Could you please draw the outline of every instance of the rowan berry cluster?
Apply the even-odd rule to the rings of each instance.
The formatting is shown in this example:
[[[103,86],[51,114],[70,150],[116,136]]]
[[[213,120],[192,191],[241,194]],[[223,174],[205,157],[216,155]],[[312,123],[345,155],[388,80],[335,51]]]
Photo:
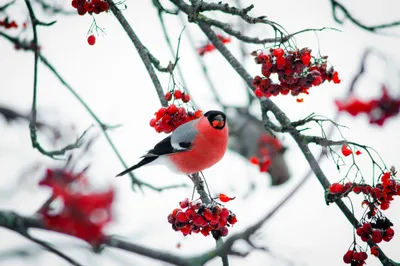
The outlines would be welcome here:
[[[351,192],[358,194],[363,193],[365,199],[362,201],[362,206],[366,205],[367,209],[361,220],[361,226],[356,230],[356,234],[360,237],[362,241],[366,242],[371,238],[375,244],[383,241],[387,242],[391,241],[394,236],[393,224],[381,211],[386,210],[390,207],[390,203],[394,198],[394,196],[400,196],[400,183],[395,180],[394,177],[396,173],[394,169],[389,172],[384,172],[379,178],[377,183],[373,186],[366,184],[361,184],[349,182],[345,184],[337,183],[333,183],[329,188],[329,194],[333,194],[335,196],[342,196],[347,195]],[[365,259],[358,259],[359,254],[356,256],[357,260],[353,257],[355,253],[350,255],[350,249],[344,257],[345,263],[353,263],[355,265],[364,265]],[[379,256],[379,251],[377,247],[371,248],[371,254],[375,256]]]
[[[0,20],[0,26],[4,27],[5,29],[18,28],[18,24],[14,21],[9,21],[9,19],[7,16],[4,20]]]
[[[259,171],[262,172],[267,172],[269,168],[271,165],[271,160],[269,156],[267,155],[263,155],[265,156],[254,156],[249,159],[252,164],[260,166],[259,167]]]
[[[213,201],[211,204],[205,204],[198,201],[196,202],[189,202],[188,198],[187,198],[180,202],[179,201],[180,208],[174,209],[172,213],[168,215],[168,221],[172,226],[175,231],[180,231],[185,236],[193,233],[197,234],[199,232],[205,236],[207,236],[211,233],[214,238],[217,239],[228,235],[228,228],[237,222],[236,215],[226,208]]]
[[[361,225],[356,231],[357,235],[360,236],[360,237],[362,241],[367,242],[370,236],[375,243],[380,243],[383,239],[383,241],[388,242],[393,238],[395,232],[393,228],[391,226],[393,225],[388,218],[384,217],[379,217],[370,222],[366,222]]]
[[[258,143],[257,155],[255,156],[250,157],[249,159],[251,163],[259,166],[260,173],[261,172],[267,172],[272,163],[271,158],[272,155],[276,153],[282,152],[284,148],[280,141],[276,138],[267,133],[263,133],[259,136]]]
[[[36,50],[40,50],[41,48],[40,44],[39,46],[38,44],[37,49],[33,40],[29,41],[24,40],[17,43],[15,43],[14,48],[17,50],[21,49],[25,51],[31,50],[35,51]]]
[[[393,116],[399,114],[400,110],[400,99],[396,99],[391,97],[388,92],[387,88],[383,84],[382,89],[382,93],[381,97],[377,99],[373,99],[369,101],[362,101],[354,97],[351,97],[346,100],[342,101],[336,100],[335,103],[339,111],[343,111],[347,112],[353,116],[363,113],[367,114],[370,124],[376,124],[382,126],[386,119]]]
[[[335,83],[341,83],[337,73],[332,66],[328,70],[327,61],[327,56],[316,58],[311,55],[311,50],[308,48],[297,49],[293,51],[280,48],[271,49],[267,52],[253,52],[256,63],[262,65],[261,70],[263,77],[257,75],[253,80],[253,84],[256,89],[254,94],[258,97],[267,97],[276,96],[280,94],[285,95],[290,94],[296,96],[302,93],[308,94],[308,89],[313,86],[317,86],[321,84],[325,81],[332,81]],[[278,74],[278,82],[274,82],[271,78],[271,74]]]
[[[345,143],[344,143],[341,148],[341,150],[342,154],[346,157],[352,154],[353,154],[353,150]],[[358,155],[362,154],[360,150],[356,150],[355,153],[357,155]]]
[[[212,43],[208,43],[198,48],[197,48],[199,55],[202,56],[206,53],[213,51],[216,49],[214,45]],[[228,43],[232,40],[231,39],[230,37],[225,37],[219,34],[216,34],[217,38],[224,44]]]
[[[189,111],[181,105],[190,102],[190,96],[186,93],[179,90],[173,90],[165,93],[165,98],[168,102],[173,101],[168,107],[161,107],[155,114],[155,118],[150,120],[150,126],[155,128],[155,130],[159,133],[163,132],[168,134],[173,131],[179,126],[189,121],[199,118],[202,114],[201,110],[194,111]]]
[[[93,13],[98,14],[108,11],[109,7],[108,3],[106,1],[102,0],[88,0],[90,1],[84,0],[72,0],[72,4],[71,2],[72,7],[76,8],[79,15],[85,15],[86,13],[93,14]]]
[[[367,253],[363,251],[360,250],[359,253],[354,247],[352,250],[348,250],[343,257],[343,259],[344,263],[349,264],[351,264],[351,266],[363,266],[365,263],[365,261],[368,257]]]
[[[40,181],[39,185],[52,188],[53,197],[60,199],[63,204],[62,209],[57,212],[48,205],[44,205],[39,212],[41,216],[44,226],[49,229],[75,236],[84,240],[95,246],[99,246],[104,239],[103,228],[112,220],[111,207],[114,197],[114,190],[110,189],[104,192],[88,192],[89,186],[82,172],[77,174],[63,169],[48,169],[44,178]]]

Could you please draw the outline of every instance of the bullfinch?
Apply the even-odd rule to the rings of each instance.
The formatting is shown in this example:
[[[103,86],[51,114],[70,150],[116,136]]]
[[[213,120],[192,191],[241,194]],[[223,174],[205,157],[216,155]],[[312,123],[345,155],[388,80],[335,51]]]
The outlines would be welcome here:
[[[202,171],[212,166],[221,160],[226,151],[228,144],[228,127],[226,121],[226,116],[223,112],[214,110],[207,112],[199,118],[185,123],[176,128],[171,135],[165,138],[157,144],[143,156],[141,161],[135,165],[121,172],[116,176],[122,176],[144,165],[160,164],[164,164],[172,171],[189,175]]]

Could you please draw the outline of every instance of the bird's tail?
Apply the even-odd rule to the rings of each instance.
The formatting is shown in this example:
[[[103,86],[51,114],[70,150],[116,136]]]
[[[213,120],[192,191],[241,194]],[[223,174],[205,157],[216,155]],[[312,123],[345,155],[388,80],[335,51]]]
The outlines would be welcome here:
[[[151,157],[146,157],[143,159],[138,163],[116,175],[116,177],[122,176],[136,169],[153,161],[159,157],[157,156],[153,156]]]

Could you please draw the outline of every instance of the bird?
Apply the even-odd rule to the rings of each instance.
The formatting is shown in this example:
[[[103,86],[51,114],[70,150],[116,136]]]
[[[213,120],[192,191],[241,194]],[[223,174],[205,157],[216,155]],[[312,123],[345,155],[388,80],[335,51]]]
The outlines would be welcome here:
[[[118,174],[117,177],[122,176],[145,165],[164,164],[173,172],[191,175],[209,168],[221,160],[227,150],[229,130],[225,113],[215,110],[210,110],[199,118],[185,123],[176,128],[170,135],[162,140],[158,143],[142,157],[143,159],[136,164]]]

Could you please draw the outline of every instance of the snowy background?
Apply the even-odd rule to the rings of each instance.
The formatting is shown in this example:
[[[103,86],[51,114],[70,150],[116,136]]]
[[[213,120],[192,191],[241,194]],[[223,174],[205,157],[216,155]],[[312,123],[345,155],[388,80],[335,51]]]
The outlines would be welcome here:
[[[97,22],[107,34],[98,36],[95,46],[87,45],[86,35],[92,21],[90,16],[48,17],[34,4],[38,18],[45,21],[58,20],[53,27],[40,27],[38,34],[43,54],[106,124],[124,124],[109,133],[128,164],[134,164],[141,155],[163,137],[147,125],[159,106],[159,102],[151,81],[135,49],[112,14],[97,15]],[[251,15],[267,15],[269,19],[279,22],[289,33],[307,28],[334,27],[342,30],[303,34],[295,37],[299,47],[307,46],[328,56],[343,80],[339,85],[325,84],[312,90],[302,103],[297,103],[294,97],[278,97],[273,99],[292,120],[301,119],[313,112],[329,117],[335,114],[333,100],[346,94],[350,83],[359,66],[361,56],[367,47],[375,47],[390,59],[387,63],[374,56],[368,61],[366,73],[357,87],[357,94],[364,98],[376,96],[380,94],[380,84],[387,83],[393,95],[399,96],[399,40],[400,29],[392,29],[389,36],[371,34],[347,22],[340,26],[333,20],[329,1],[260,1],[243,1],[244,7],[253,2],[255,8]],[[123,168],[100,132],[100,128],[93,128],[90,135],[99,135],[91,149],[79,162],[77,170],[91,164],[88,174],[92,183],[99,187],[111,185],[117,189],[117,199],[114,206],[116,221],[106,230],[138,244],[187,256],[200,253],[215,246],[215,240],[198,235],[184,237],[170,228],[166,218],[181,200],[191,195],[191,182],[184,176],[177,176],[160,167],[142,168],[135,172],[137,177],[156,186],[186,183],[190,188],[182,188],[158,193],[145,188],[143,192],[132,192],[129,177],[113,178]],[[256,243],[268,248],[271,252],[253,251],[247,258],[230,257],[231,265],[341,265],[343,255],[352,241],[352,228],[335,205],[325,205],[322,187],[312,176],[299,193],[272,219],[265,224],[256,235]],[[291,170],[292,179],[281,187],[269,187],[269,180],[239,155],[229,151],[219,164],[204,172],[213,193],[224,193],[238,197],[227,205],[238,216],[238,222],[229,233],[240,232],[270,210],[308,171],[308,165],[293,141],[289,137],[281,136],[289,151],[285,155]],[[0,209],[9,209],[25,215],[32,214],[49,196],[50,191],[36,186],[46,167],[63,166],[62,162],[51,160],[32,149],[27,122],[15,122],[9,125],[0,116]],[[39,64],[38,97],[38,119],[60,127],[66,136],[57,147],[72,141],[94,122],[81,105],[43,65]],[[29,113],[31,102],[33,78],[33,53],[16,51],[10,41],[0,38],[0,105],[8,106],[24,113]],[[388,165],[399,166],[398,162],[400,118],[389,119],[383,127],[370,126],[365,116],[355,118],[345,115],[338,121],[349,128],[342,131],[346,138],[375,148]],[[36,231],[34,235],[52,243],[84,265],[167,265],[133,254],[107,248],[100,254],[93,254],[86,243],[63,235]],[[150,1],[128,1],[124,14],[145,46],[165,65],[172,59],[164,39],[155,9]],[[68,265],[65,261],[41,249],[16,233],[0,228],[0,265]],[[244,106],[247,100],[243,82],[217,51],[205,56],[209,72],[225,104]],[[184,35],[181,42],[180,61],[191,95],[203,110],[220,109],[207,85],[193,51]],[[387,22],[398,19],[399,2],[394,0],[379,4],[374,1],[358,1],[345,4],[354,15],[368,25]],[[389,257],[400,262],[400,238],[396,236],[391,242],[380,245]],[[182,26],[176,17],[166,16],[166,24],[175,46]],[[331,182],[339,181],[345,173],[338,173],[332,160],[325,160],[321,165]],[[24,2],[20,0],[8,12],[21,24],[28,16]],[[400,204],[397,198],[386,213],[393,223],[396,233],[400,222]],[[249,35],[272,36],[272,31],[268,27],[256,26],[248,31]],[[371,177],[370,164],[366,157],[358,156],[359,163],[367,180]],[[194,25],[189,25],[187,30],[191,31],[200,46],[206,38]],[[33,253],[26,258],[5,256],[15,248]],[[245,66],[252,75],[259,74],[260,68],[249,57]],[[228,47],[236,56],[240,55],[238,41],[234,39]],[[40,132],[39,139],[43,146],[50,149],[55,146]],[[237,18],[216,14],[216,18],[223,19],[237,27]],[[361,197],[353,197],[353,202],[360,218]],[[158,74],[165,90],[168,84],[168,74]],[[251,181],[257,184],[256,189],[245,199]],[[376,258],[369,256],[368,265],[381,265]],[[236,248],[244,250],[249,249],[244,243],[237,243]],[[220,259],[215,259],[206,265],[221,265]],[[246,46],[248,52],[261,46]],[[29,30],[21,36],[31,39]],[[316,156],[320,149],[312,146]],[[256,116],[260,108],[253,106]],[[319,134],[318,128],[310,133]],[[0,6],[7,2],[0,0]]]

